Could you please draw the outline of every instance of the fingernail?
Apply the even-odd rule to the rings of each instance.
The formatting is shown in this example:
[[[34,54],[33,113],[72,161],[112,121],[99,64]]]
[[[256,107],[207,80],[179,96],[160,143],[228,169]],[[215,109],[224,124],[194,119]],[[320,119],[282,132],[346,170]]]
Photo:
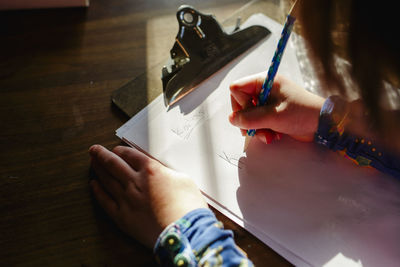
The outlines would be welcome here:
[[[265,143],[265,144],[269,144],[270,142],[270,141],[265,133],[259,133],[258,136],[260,140],[261,141]]]
[[[264,137],[265,137],[265,142],[266,144],[270,144],[271,142],[271,140],[267,138],[266,134]]]
[[[270,133],[265,133],[265,140],[266,144],[270,144],[272,143],[274,139],[274,135]]]
[[[96,144],[94,145],[92,145],[89,149],[89,153],[92,157],[93,156],[97,153],[96,152],[98,145]]]
[[[229,116],[229,120],[231,124],[235,125],[236,116],[236,112],[232,112]]]

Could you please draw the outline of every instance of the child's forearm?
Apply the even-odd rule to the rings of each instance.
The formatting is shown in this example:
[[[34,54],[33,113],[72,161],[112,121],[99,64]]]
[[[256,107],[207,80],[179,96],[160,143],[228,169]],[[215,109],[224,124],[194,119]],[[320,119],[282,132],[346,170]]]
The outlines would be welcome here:
[[[339,151],[358,165],[365,166],[371,166],[383,172],[394,176],[400,178],[400,160],[398,156],[385,149],[370,137],[358,134],[363,127],[364,130],[368,129],[363,121],[365,121],[362,117],[353,115],[354,109],[351,108],[349,103],[337,96],[330,96],[325,102],[321,110],[318,129],[315,135],[315,141],[335,151]]]

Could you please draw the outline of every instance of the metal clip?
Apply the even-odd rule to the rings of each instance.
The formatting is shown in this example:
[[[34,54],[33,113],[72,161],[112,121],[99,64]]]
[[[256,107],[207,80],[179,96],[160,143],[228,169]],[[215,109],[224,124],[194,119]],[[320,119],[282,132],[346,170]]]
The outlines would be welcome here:
[[[162,69],[162,78],[164,97],[166,106],[171,106],[194,89],[204,80],[223,67],[232,60],[244,52],[259,41],[270,34],[269,30],[261,26],[252,26],[239,30],[240,18],[233,32],[229,34],[225,32],[213,16],[200,13],[191,6],[183,5],[177,10],[177,18],[179,25],[179,30],[174,44],[170,52],[170,60]]]

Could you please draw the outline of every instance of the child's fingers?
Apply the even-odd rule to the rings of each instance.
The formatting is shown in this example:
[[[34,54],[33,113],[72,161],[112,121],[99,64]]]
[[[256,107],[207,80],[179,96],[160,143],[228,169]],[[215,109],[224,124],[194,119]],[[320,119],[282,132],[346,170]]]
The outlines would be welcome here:
[[[283,136],[283,134],[279,132],[275,132],[275,140],[281,140]]]
[[[263,80],[265,77],[265,73],[261,73],[254,75],[245,77],[232,83],[230,86],[231,95],[231,99],[236,100],[235,106],[232,106],[233,111],[238,111],[237,106],[241,109],[248,107],[252,101],[253,97],[259,94],[262,84]],[[234,103],[234,101],[231,102]]]
[[[235,98],[231,95],[231,101],[232,111],[235,112],[240,110],[244,108],[237,102]]]
[[[229,119],[232,124],[243,129],[262,129],[269,128],[275,130],[279,130],[279,121],[277,118],[275,107],[271,106],[265,106],[261,107],[256,107],[231,113]]]
[[[108,196],[106,192],[102,189],[99,183],[95,180],[91,180],[90,184],[93,192],[96,199],[99,203],[101,207],[105,210],[108,215],[113,218],[116,218],[119,209],[117,204],[113,199]]]
[[[278,141],[282,139],[282,133],[276,132],[272,130],[268,129],[260,129],[256,131],[256,137],[260,139],[259,140],[267,144],[269,144],[276,140],[278,140]]]
[[[276,132],[272,131],[274,130],[266,129],[258,129],[256,132],[256,136],[260,141],[264,143],[269,144],[274,140],[275,140],[276,136]]]
[[[247,94],[240,91],[231,92],[231,97],[232,109],[233,111],[237,111],[248,107],[251,106],[253,95]]]
[[[110,175],[106,169],[95,159],[92,159],[92,166],[96,173],[99,180],[99,181],[104,189],[111,195],[113,199],[119,203],[121,203],[124,195],[124,191],[120,183]]]
[[[253,75],[247,76],[238,80],[234,81],[230,86],[231,93],[242,92],[249,95],[258,95],[261,89],[262,84],[266,76],[266,72],[264,72]]]
[[[130,147],[122,146],[118,146],[113,149],[114,153],[120,157],[127,163],[136,171],[138,171],[142,168],[144,164],[150,160],[150,158],[139,150]]]
[[[135,173],[129,165],[122,159],[119,156],[100,145],[93,145],[89,150],[90,155],[97,161],[99,165],[103,166],[113,177],[119,181],[124,188],[128,186],[132,177],[135,176]]]

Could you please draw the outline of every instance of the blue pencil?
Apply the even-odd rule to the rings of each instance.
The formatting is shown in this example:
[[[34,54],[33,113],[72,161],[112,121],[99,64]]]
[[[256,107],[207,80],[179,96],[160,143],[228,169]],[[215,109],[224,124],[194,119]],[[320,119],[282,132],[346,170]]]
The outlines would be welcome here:
[[[266,77],[263,83],[262,88],[257,101],[257,106],[261,106],[266,104],[268,97],[270,92],[277,72],[288,40],[292,31],[294,22],[295,22],[295,17],[291,16],[290,12],[286,19],[277,48],[274,55]],[[250,138],[255,135],[256,131],[255,129],[248,129],[245,144],[244,151],[246,151]]]

